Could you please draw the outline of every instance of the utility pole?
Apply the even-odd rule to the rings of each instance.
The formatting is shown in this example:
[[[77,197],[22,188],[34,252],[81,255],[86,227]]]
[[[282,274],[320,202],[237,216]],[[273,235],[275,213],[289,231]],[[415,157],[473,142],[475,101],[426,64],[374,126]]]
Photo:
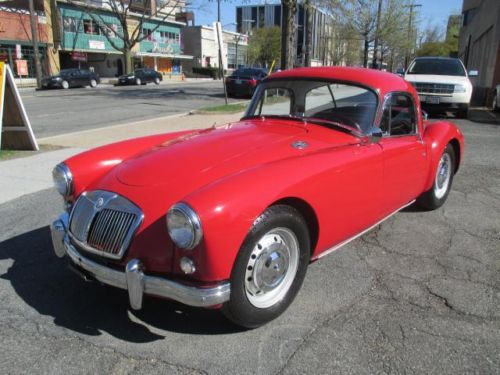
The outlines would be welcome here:
[[[407,50],[405,58],[405,69],[407,69],[409,64],[410,54],[412,46],[413,48],[412,28],[412,20],[413,12],[414,8],[423,6],[420,4],[409,4],[411,5],[403,6],[410,9],[409,21],[408,28],[408,41],[410,44],[407,49]]]
[[[217,21],[221,31],[220,36],[218,32],[219,29],[215,30],[218,36],[219,41],[218,42],[219,67],[219,76],[221,77],[223,86],[225,102],[226,106],[228,103],[228,99],[226,87],[225,83],[224,70],[222,56],[223,34],[221,22],[220,11],[220,4],[221,0],[217,0],[217,4],[218,16]],[[29,0],[32,1],[34,0]]]
[[[376,69],[377,67],[377,53],[379,41],[380,26],[380,22],[382,7],[382,0],[378,0],[378,7],[376,23],[376,31],[375,35],[374,46],[372,64],[372,68]],[[378,69],[380,69],[379,66]]]
[[[32,43],[34,52],[35,67],[37,86],[39,88],[41,88],[41,84],[42,76],[40,60],[38,45],[38,24],[37,19],[35,13],[34,4],[34,0],[29,0],[30,19],[32,39]]]

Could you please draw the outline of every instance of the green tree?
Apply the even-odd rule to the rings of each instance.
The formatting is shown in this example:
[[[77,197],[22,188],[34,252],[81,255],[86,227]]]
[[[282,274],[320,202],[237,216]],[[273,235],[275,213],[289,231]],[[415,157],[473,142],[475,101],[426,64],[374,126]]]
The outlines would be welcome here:
[[[279,60],[281,51],[281,31],[279,26],[268,28],[259,28],[254,30],[252,35],[250,36],[247,51],[247,56],[249,64],[258,64],[262,66],[270,66],[274,60]]]

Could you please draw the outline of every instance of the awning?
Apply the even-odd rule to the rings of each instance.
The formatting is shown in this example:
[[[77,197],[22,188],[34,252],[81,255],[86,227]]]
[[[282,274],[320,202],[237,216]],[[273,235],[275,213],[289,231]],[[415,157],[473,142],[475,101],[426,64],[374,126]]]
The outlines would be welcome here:
[[[136,56],[143,57],[156,57],[163,58],[180,59],[184,59],[189,60],[193,59],[193,56],[188,55],[170,54],[155,53],[149,52],[138,52],[134,55]]]

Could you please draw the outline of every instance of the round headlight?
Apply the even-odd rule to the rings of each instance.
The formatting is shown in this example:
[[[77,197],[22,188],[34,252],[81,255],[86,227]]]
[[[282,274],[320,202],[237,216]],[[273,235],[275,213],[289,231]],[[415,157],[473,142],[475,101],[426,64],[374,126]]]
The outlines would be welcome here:
[[[180,248],[187,249],[192,249],[200,243],[203,234],[202,233],[201,222],[197,214],[191,207],[184,203],[177,203],[167,212],[167,226],[169,234],[174,243]]]
[[[71,172],[67,166],[63,163],[60,163],[54,168],[52,173],[53,177],[54,184],[58,192],[65,197],[71,195],[73,191],[73,177]]]

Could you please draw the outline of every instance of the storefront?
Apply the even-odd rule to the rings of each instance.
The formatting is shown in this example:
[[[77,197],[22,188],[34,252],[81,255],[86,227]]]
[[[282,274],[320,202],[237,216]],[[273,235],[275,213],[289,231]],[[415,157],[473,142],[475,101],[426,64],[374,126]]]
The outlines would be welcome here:
[[[114,31],[108,31],[108,36],[104,35],[102,30],[90,16],[84,11],[72,6],[66,4],[58,3],[59,10],[62,18],[63,37],[61,43],[61,50],[59,53],[61,69],[72,68],[78,67],[91,69],[103,77],[114,77],[124,73],[124,65],[122,53],[113,48],[107,37],[111,37],[115,45],[119,47],[123,46],[123,41],[115,35],[122,32],[122,27],[117,17],[110,13],[98,11],[100,17],[105,21],[107,25],[111,25]]]
[[[135,64],[141,67],[147,67],[158,71],[165,75],[175,75],[182,74],[181,60],[191,60],[192,56],[181,54],[181,33],[180,28],[183,24],[172,22],[158,24],[158,22],[150,21],[143,24],[143,34],[148,37],[140,43],[139,50],[135,55]]]

